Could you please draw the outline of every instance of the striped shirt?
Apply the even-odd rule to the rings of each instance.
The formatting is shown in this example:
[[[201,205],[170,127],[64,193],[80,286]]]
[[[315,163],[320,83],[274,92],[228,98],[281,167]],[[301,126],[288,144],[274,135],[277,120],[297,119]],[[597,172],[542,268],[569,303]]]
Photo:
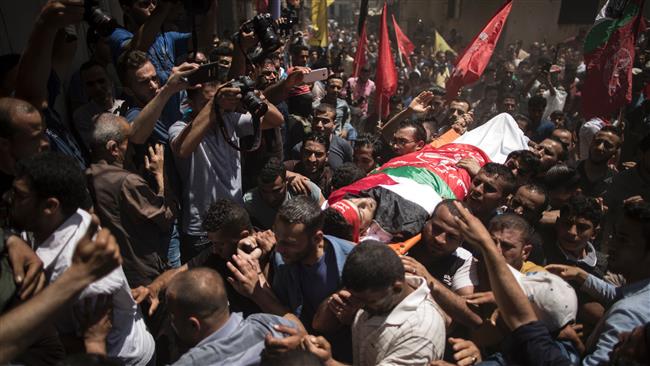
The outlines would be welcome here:
[[[407,276],[406,283],[417,289],[402,300],[389,314],[380,316],[373,316],[363,310],[357,313],[352,329],[354,365],[427,365],[430,361],[441,359],[444,352],[446,335],[443,318],[437,306],[431,297],[429,289],[423,278]]]

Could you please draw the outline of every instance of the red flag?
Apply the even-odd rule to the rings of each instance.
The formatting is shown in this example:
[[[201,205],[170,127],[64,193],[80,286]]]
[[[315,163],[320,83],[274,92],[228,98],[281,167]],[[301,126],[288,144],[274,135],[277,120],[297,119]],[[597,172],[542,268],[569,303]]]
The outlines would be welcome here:
[[[512,7],[512,0],[507,0],[499,9],[493,17],[458,58],[454,71],[446,84],[447,95],[447,99],[452,99],[456,97],[461,87],[472,83],[478,80],[484,71],[488,64],[506,21]]]
[[[376,100],[378,107],[378,113],[380,117],[388,116],[389,112],[389,99],[395,92],[397,88],[397,73],[391,51],[387,23],[387,7],[385,2],[384,4],[380,28],[380,38],[378,54],[377,67],[375,80],[376,88]]]
[[[582,90],[582,104],[583,116],[588,119],[595,117],[608,119],[622,107],[632,101],[632,69],[635,56],[635,46],[639,28],[644,30],[641,16],[644,0],[631,0],[626,2],[609,1],[597,17],[594,25],[585,40],[584,54],[586,67],[586,76],[584,86]]]
[[[366,28],[365,22],[362,26],[361,32],[357,46],[357,50],[355,55],[353,77],[358,77],[361,67],[366,64],[366,47],[367,43]]]
[[[396,38],[398,48],[404,57],[409,68],[411,67],[410,59],[410,55],[414,52],[415,48],[414,44],[409,40],[398,25],[393,14],[392,19],[394,27]]]

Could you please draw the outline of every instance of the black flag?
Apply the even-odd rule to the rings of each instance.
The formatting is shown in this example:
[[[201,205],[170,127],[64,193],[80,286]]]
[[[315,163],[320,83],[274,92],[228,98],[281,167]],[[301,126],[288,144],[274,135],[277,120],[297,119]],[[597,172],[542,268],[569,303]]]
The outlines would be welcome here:
[[[360,36],[362,32],[363,27],[367,17],[368,11],[368,0],[362,0],[361,2],[359,15],[358,30],[358,35]]]

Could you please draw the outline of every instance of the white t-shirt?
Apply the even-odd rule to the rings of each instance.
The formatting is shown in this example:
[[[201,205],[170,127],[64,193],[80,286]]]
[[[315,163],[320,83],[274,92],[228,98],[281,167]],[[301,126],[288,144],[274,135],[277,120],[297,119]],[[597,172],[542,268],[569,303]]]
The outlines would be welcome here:
[[[155,349],[155,343],[153,337],[148,331],[139,308],[133,298],[122,267],[120,266],[105,277],[89,285],[80,295],[78,299],[92,298],[98,295],[105,295],[112,294],[113,308],[112,328],[106,340],[108,356],[116,357],[128,365],[145,365],[152,359]],[[75,249],[79,241],[85,234],[91,222],[91,216],[86,212],[80,209],[72,215],[44,242],[37,248],[36,253],[44,263],[44,270],[49,282],[53,282],[66,270],[70,267]],[[71,306],[57,317],[56,324],[59,332],[71,334],[77,332],[78,325],[73,316]]]
[[[451,279],[451,291],[457,291],[463,288],[471,286],[475,287],[479,285],[477,270],[477,264],[472,254],[464,248],[460,247],[452,254],[465,262],[456,270]]]

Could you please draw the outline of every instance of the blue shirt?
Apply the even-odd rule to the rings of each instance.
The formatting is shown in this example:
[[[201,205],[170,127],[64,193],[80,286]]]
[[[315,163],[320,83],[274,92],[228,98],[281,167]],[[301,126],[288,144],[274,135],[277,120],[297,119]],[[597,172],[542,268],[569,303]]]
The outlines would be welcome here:
[[[297,327],[292,322],[281,317],[269,314],[254,314],[244,319],[240,313],[233,313],[225,324],[219,329],[204,339],[186,353],[172,365],[226,365],[230,366],[259,365],[261,361],[261,354],[264,349],[264,342],[266,335],[270,333],[274,338],[284,338],[286,335],[273,329],[273,325],[285,325],[293,328]]]
[[[537,128],[534,132],[532,140],[537,143],[541,142],[541,141],[550,136],[555,128],[554,124],[548,120],[542,120]]]
[[[274,257],[274,275],[272,288],[281,303],[289,308],[291,312],[295,314],[299,317],[302,317],[303,308],[306,300],[304,290],[301,286],[299,263],[285,264],[280,253],[275,252]],[[325,265],[335,265],[337,277],[337,288],[340,287],[342,271],[347,257],[354,247],[354,243],[328,235],[324,235],[325,239],[330,245],[333,250],[335,262],[333,263],[325,261]],[[311,283],[310,286],[317,286],[326,287],[326,284],[321,284]],[[312,324],[310,322],[305,324]]]
[[[156,70],[157,75],[162,86],[166,83],[171,73],[172,69],[180,58],[188,52],[188,41],[191,37],[191,33],[165,32],[157,35],[153,43],[147,52],[149,58]],[[108,39],[115,65],[120,55],[125,51],[126,47],[133,37],[133,34],[124,28],[116,28]],[[177,93],[169,99],[161,115],[161,119],[165,126],[165,131],[174,123],[182,118],[180,110],[180,106],[183,95]]]
[[[323,300],[339,289],[339,272],[336,263],[336,257],[334,251],[331,246],[326,246],[324,255],[320,258],[316,264],[309,266],[299,264],[299,280],[303,295],[304,300],[303,305],[303,309],[300,320],[310,328],[314,315]]]
[[[586,366],[597,365],[608,362],[615,345],[619,343],[619,333],[632,331],[636,327],[650,322],[650,278],[618,288],[590,274],[581,289],[597,299],[604,305],[613,304],[601,319],[592,333],[587,343],[587,355],[583,360],[582,364]]]

